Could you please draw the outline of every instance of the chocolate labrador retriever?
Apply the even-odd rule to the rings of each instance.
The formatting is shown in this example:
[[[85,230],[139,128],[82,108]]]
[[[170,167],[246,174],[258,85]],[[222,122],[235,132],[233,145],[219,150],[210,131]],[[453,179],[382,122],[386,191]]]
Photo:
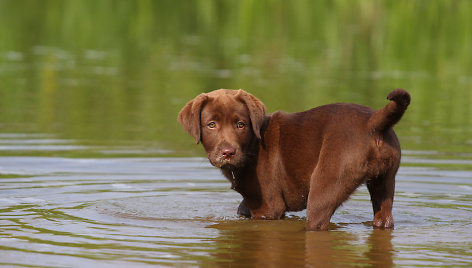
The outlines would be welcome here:
[[[330,219],[336,210],[361,184],[366,183],[371,197],[374,215],[373,226],[379,228],[393,228],[394,224],[392,213],[396,173],[399,167],[401,154],[399,142],[392,128],[401,118],[410,102],[410,96],[405,90],[399,89],[392,91],[387,98],[390,102],[382,109],[375,111],[371,108],[355,104],[339,103],[321,106],[307,111],[295,113],[276,112],[272,114],[266,114],[266,107],[260,100],[245,91],[221,89],[199,95],[188,103],[179,113],[178,120],[186,131],[194,137],[197,144],[201,142],[212,165],[221,169],[224,175],[232,183],[232,188],[241,194],[243,198],[238,213],[257,219],[281,219],[286,211],[299,211],[307,208],[306,230],[327,230]]]

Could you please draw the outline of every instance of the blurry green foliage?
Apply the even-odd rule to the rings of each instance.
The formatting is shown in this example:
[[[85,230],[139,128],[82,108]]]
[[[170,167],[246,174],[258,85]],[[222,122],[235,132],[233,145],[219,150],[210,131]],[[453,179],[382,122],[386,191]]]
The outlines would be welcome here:
[[[96,0],[0,0],[0,132],[54,133],[62,137],[95,144],[149,141],[182,154],[193,154],[197,151],[185,151],[193,142],[176,122],[177,113],[184,104],[199,93],[219,88],[244,88],[264,101],[270,112],[277,110],[297,111],[332,102],[354,102],[379,108],[386,104],[385,96],[394,88],[406,88],[412,95],[412,105],[396,128],[405,149],[412,149],[469,152],[472,145],[472,15],[472,2],[466,0],[444,1],[401,0],[397,1],[335,1],[229,0],[160,1],[142,0],[132,1]]]

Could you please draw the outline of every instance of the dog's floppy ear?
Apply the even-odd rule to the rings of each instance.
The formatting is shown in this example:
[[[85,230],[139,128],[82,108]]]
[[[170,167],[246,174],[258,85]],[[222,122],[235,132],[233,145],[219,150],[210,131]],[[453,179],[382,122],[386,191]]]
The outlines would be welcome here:
[[[246,92],[240,88],[238,91],[238,95],[241,101],[246,104],[249,111],[249,115],[251,120],[252,127],[255,134],[258,139],[261,139],[261,129],[265,115],[266,109],[265,105],[261,101],[251,94]]]
[[[196,143],[198,144],[201,139],[201,112],[203,105],[207,102],[208,98],[207,94],[202,93],[194,99],[190,101],[183,107],[178,116],[178,121],[187,132],[194,137]]]

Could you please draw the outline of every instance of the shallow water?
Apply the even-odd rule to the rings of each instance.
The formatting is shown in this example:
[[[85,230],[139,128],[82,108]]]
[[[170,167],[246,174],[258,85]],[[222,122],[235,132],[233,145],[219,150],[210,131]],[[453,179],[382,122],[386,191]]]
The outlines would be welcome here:
[[[84,267],[135,267],[152,265],[231,266],[262,265],[333,266],[356,265],[379,266],[442,266],[467,267],[472,265],[472,204],[472,171],[442,169],[414,166],[429,160],[425,156],[428,152],[408,151],[404,158],[404,165],[398,173],[394,212],[396,230],[374,230],[371,225],[372,215],[368,193],[364,185],[333,216],[329,232],[304,232],[305,212],[289,213],[284,220],[266,221],[242,219],[235,215],[241,197],[231,189],[229,182],[203,158],[73,158],[51,157],[0,157],[0,264],[15,266]],[[456,160],[463,165],[464,160]],[[455,161],[447,158],[448,163]]]

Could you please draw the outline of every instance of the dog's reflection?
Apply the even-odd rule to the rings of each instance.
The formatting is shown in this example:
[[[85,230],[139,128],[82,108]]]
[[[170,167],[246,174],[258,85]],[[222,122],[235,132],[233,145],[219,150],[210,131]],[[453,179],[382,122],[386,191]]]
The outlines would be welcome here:
[[[210,227],[220,230],[220,236],[216,240],[216,248],[211,263],[204,263],[213,266],[236,267],[248,266],[267,267],[334,267],[356,265],[361,265],[371,267],[393,267],[393,249],[391,241],[393,235],[391,230],[376,230],[346,231],[338,226],[331,225],[331,231],[321,232],[308,232],[304,230],[304,221],[281,220],[283,221],[249,221],[216,224]]]

